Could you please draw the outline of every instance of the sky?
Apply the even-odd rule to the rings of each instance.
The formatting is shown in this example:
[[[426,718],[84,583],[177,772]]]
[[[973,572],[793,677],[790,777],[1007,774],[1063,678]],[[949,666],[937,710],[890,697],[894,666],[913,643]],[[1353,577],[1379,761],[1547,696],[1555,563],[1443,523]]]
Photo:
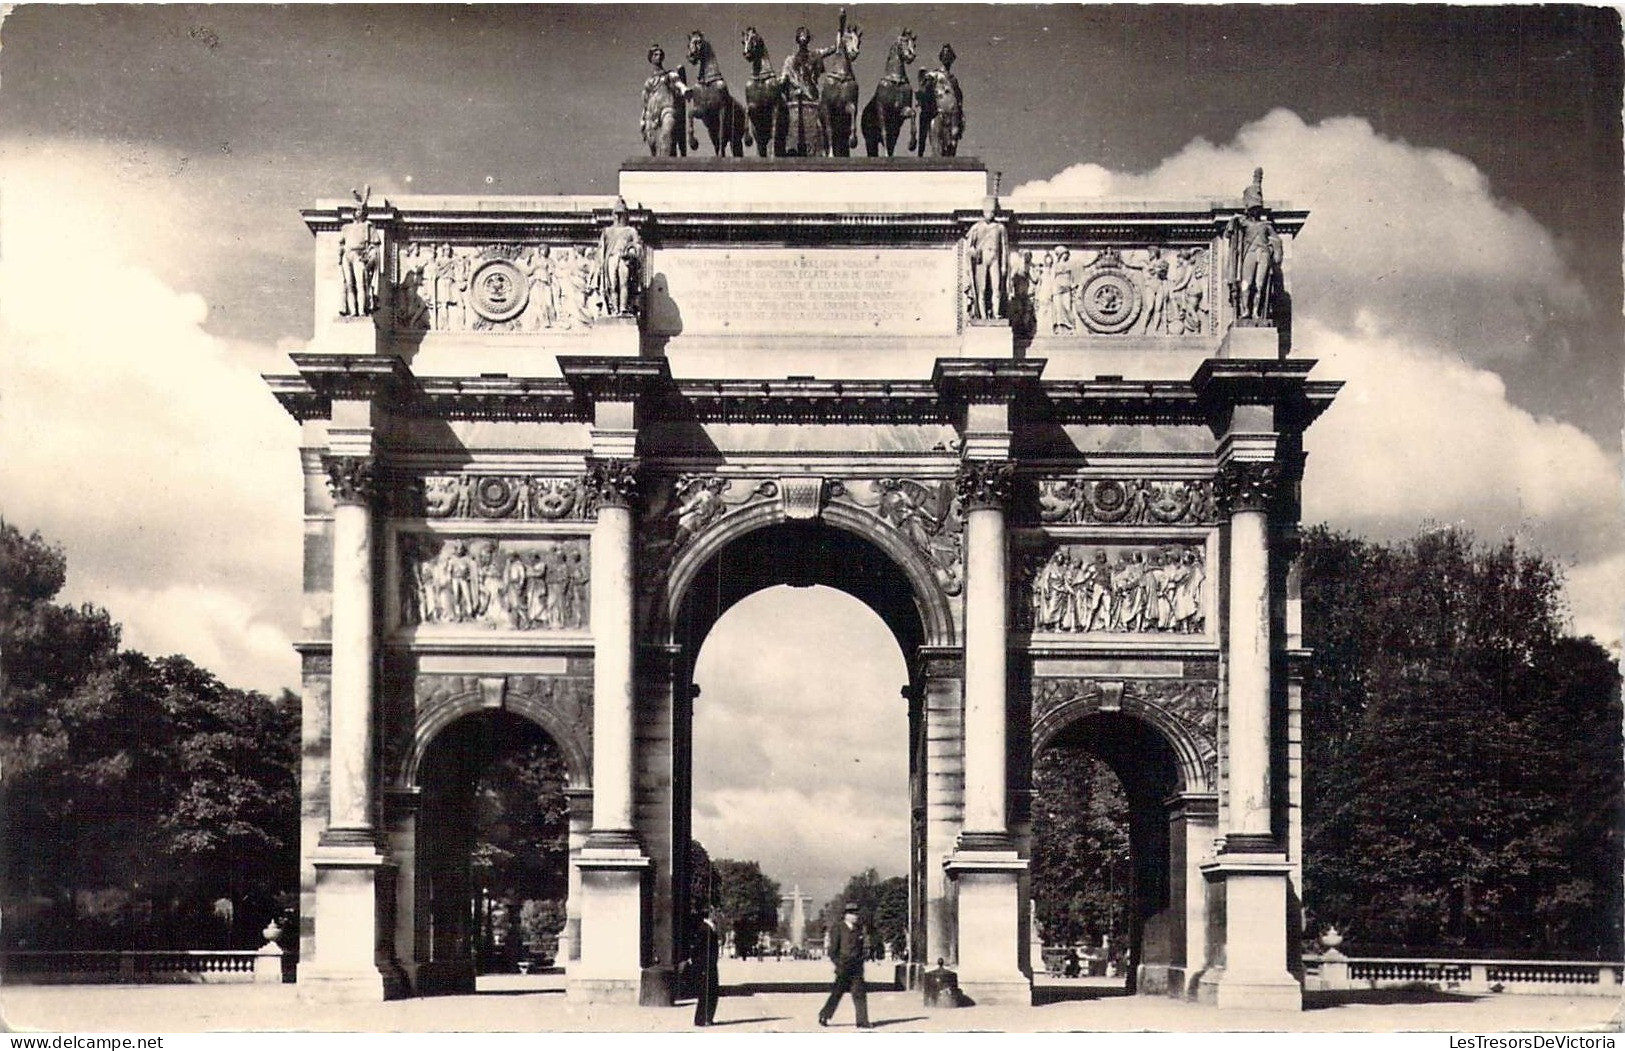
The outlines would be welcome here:
[[[98,602],[124,624],[126,645],[154,653],[183,652],[235,685],[272,690],[297,683],[300,536],[297,429],[265,390],[260,372],[283,372],[311,335],[312,251],[298,208],[369,182],[377,193],[613,193],[619,161],[638,154],[637,99],[650,42],[676,56],[690,27],[708,32],[730,78],[743,78],[737,33],[753,23],[781,61],[800,22],[827,43],[837,20],[834,6],[778,5],[478,7],[15,6],[0,21],[0,516],[63,545],[70,563],[66,600]],[[1288,261],[1298,355],[1320,360],[1315,376],[1348,381],[1336,404],[1309,432],[1304,518],[1385,540],[1451,524],[1533,545],[1565,567],[1574,629],[1618,648],[1625,566],[1621,503],[1621,58],[1618,14],[1589,7],[852,6],[867,35],[856,70],[867,97],[893,32],[914,28],[924,59],[951,40],[967,102],[963,154],[982,157],[1008,193],[1145,199],[1237,196],[1260,165],[1267,199],[1312,211]],[[807,729],[896,717],[895,642],[840,600],[775,591],[761,596],[757,620],[787,617],[849,641],[850,663],[872,669],[866,685],[813,693],[794,651],[763,662],[745,620],[724,619],[706,643],[696,750],[748,723],[753,759],[703,770],[695,821],[713,855],[783,858],[773,877],[825,885],[836,876],[809,871],[817,855],[904,857],[906,777],[895,772],[903,738],[882,726],[841,739],[867,790],[840,796],[841,762],[803,762]],[[761,718],[771,702],[797,718]],[[807,816],[780,836],[784,812]],[[849,846],[812,851],[833,835]]]

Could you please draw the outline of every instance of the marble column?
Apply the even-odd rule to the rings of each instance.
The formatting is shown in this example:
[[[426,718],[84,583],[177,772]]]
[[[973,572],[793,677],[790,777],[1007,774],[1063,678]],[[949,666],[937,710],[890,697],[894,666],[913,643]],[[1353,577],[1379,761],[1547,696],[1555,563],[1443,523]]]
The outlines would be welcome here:
[[[597,497],[597,515],[591,541],[592,605],[590,616],[594,644],[593,785],[591,828],[575,862],[582,883],[579,955],[567,978],[567,997],[574,1002],[637,1003],[641,979],[643,942],[642,914],[643,880],[650,865],[633,830],[634,750],[634,680],[633,503],[636,497],[636,462],[629,459],[594,458],[588,462],[588,480]]]
[[[1201,976],[1197,995],[1226,1009],[1301,1010],[1302,987],[1287,968],[1290,864],[1272,825],[1270,713],[1272,699],[1269,516],[1280,474],[1274,462],[1233,459],[1223,465],[1215,484],[1221,507],[1229,516],[1227,643],[1227,818],[1222,849],[1214,861],[1201,866],[1204,877],[1223,897],[1223,948],[1215,957],[1220,962]]]
[[[965,522],[965,585],[964,826],[953,854],[944,863],[957,888],[958,977],[961,989],[976,1003],[1030,1003],[1030,984],[1020,968],[1021,948],[1020,881],[1027,865],[1016,849],[1008,826],[1007,746],[1007,682],[1008,600],[1005,513],[1014,479],[1014,465],[1004,460],[966,460],[956,482]]]
[[[371,507],[375,496],[373,459],[362,456],[329,456],[324,459],[334,503],[331,630],[332,666],[329,718],[329,819],[311,859],[316,872],[314,958],[299,969],[300,994],[315,1000],[378,1000],[404,992],[389,966],[380,967],[380,927],[385,918],[379,901],[388,862],[379,849],[374,803],[373,720],[375,677],[373,520]]]

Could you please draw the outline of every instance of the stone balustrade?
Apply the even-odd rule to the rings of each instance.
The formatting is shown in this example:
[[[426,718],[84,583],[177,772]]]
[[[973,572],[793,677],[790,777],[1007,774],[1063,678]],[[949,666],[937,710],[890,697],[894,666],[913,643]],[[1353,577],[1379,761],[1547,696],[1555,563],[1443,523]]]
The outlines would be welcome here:
[[[1625,962],[1489,960],[1446,958],[1372,958],[1329,954],[1304,957],[1306,991],[1396,989],[1421,985],[1447,992],[1552,995],[1620,996],[1625,989]]]
[[[59,951],[19,950],[0,952],[0,980],[13,984],[173,984],[196,983],[278,983],[291,980],[297,957],[268,946],[255,950],[184,950],[122,951],[72,950]]]

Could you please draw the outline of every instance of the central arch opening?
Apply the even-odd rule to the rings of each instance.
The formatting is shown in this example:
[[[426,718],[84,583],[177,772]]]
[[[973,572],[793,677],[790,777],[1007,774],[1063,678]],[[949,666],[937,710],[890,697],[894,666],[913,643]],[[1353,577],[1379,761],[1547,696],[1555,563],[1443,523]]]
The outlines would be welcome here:
[[[850,895],[859,898],[885,951],[901,960],[916,936],[919,890],[916,809],[922,804],[914,759],[920,719],[908,688],[924,632],[908,577],[880,548],[852,534],[817,523],[783,523],[748,533],[723,548],[695,573],[675,623],[686,652],[694,655],[690,679],[697,688],[687,728],[688,796],[677,809],[690,822],[683,834],[704,848],[691,854],[682,892],[694,911],[704,899],[722,899],[735,983],[771,985],[828,984],[821,955],[827,911]]]

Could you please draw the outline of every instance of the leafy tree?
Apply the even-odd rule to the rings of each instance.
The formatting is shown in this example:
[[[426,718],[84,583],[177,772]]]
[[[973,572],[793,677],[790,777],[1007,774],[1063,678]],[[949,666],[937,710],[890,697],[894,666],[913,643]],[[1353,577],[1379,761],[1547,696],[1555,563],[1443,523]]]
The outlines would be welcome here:
[[[888,945],[900,951],[907,944],[908,918],[908,883],[905,877],[882,878],[876,869],[872,867],[863,872],[850,877],[841,894],[829,900],[821,910],[814,927],[825,931],[842,919],[846,902],[853,902],[859,905],[859,921],[873,933],[875,943],[870,947],[877,959]]]
[[[710,863],[715,879],[715,900],[722,929],[733,932],[736,951],[742,956],[750,954],[757,945],[761,934],[776,930],[780,892],[778,883],[764,876],[758,862],[719,859]]]
[[[1461,530],[1432,531],[1402,544],[1376,544],[1317,528],[1304,542],[1304,629],[1314,655],[1305,680],[1305,904],[1310,931],[1337,924],[1363,952],[1466,952],[1515,955],[1592,955],[1616,959],[1621,950],[1621,820],[1620,679],[1611,657],[1593,641],[1565,637],[1560,575],[1549,561],[1508,544],[1486,549]]]
[[[1095,943],[1108,934],[1113,945],[1127,945],[1129,936],[1131,879],[1128,801],[1118,780],[1109,767],[1081,747],[1062,742],[1046,747],[1034,763],[1033,845],[1031,887],[1043,941],[1051,945]]]
[[[0,870],[7,943],[40,947],[177,945],[258,944],[258,926],[292,900],[296,890],[298,710],[288,695],[275,703],[259,694],[231,690],[181,656],[155,660],[119,648],[119,630],[105,612],[90,606],[66,607],[51,602],[65,580],[66,563],[59,549],[0,522],[0,765],[0,815],[6,848]]]

